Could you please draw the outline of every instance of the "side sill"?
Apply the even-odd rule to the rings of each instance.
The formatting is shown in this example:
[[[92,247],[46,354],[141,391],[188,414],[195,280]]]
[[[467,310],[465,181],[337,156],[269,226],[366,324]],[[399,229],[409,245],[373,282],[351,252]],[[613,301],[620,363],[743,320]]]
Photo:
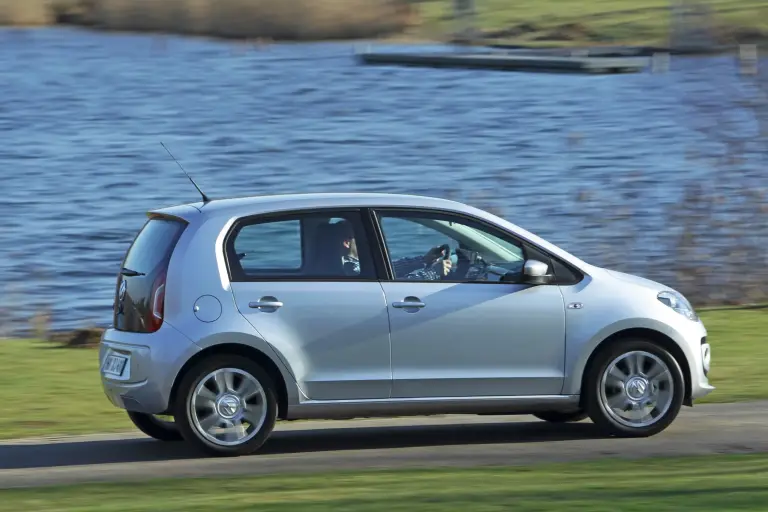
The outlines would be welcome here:
[[[542,411],[560,411],[567,412],[579,410],[579,395],[545,395],[541,396],[456,397],[434,398],[417,398],[325,401],[309,400],[289,406],[286,419],[292,420],[299,419],[347,419],[362,417],[418,416],[442,414],[529,414]]]

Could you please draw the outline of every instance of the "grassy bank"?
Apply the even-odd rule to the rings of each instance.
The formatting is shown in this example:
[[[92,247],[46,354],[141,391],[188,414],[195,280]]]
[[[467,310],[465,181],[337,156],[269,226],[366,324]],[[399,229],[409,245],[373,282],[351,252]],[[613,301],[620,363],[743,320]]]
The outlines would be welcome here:
[[[151,31],[224,37],[302,40],[335,39],[365,39],[403,35],[409,39],[444,40],[455,27],[451,18],[451,0],[0,0],[0,25],[46,25],[62,23],[99,27],[108,30]],[[535,2],[519,0],[476,0],[477,12],[476,26],[498,42],[533,45],[638,44],[666,45],[670,30],[670,2],[666,0],[539,0]],[[718,42],[725,44],[768,41],[768,3],[756,0],[702,0],[697,3],[711,7]]]
[[[97,350],[84,348],[62,349],[45,342],[26,340],[0,341],[0,386],[5,396],[14,398],[0,404],[0,438],[31,437],[49,435],[125,431],[134,429],[122,410],[113,407],[102,394],[98,372]],[[709,338],[713,346],[713,359],[712,382],[719,389],[701,402],[730,402],[768,398],[768,375],[765,371],[768,361],[764,333],[768,331],[768,309],[704,311],[702,317],[709,331]],[[23,415],[14,414],[19,403],[26,404]]]
[[[152,510],[183,511],[196,509],[243,508],[271,511],[299,510],[303,512],[420,510],[425,511],[517,511],[574,510],[642,512],[648,511],[694,511],[699,512],[728,510],[763,511],[768,500],[768,456],[762,455],[719,456],[633,461],[608,461],[534,466],[525,468],[486,468],[457,470],[379,471],[293,476],[263,476],[248,478],[206,479],[158,481],[137,484],[95,485],[3,491],[0,511],[33,510],[41,512],[55,510],[110,511]]]
[[[667,45],[671,28],[670,0],[538,0],[534,2],[515,0],[477,0],[476,25],[490,37],[513,43],[532,45],[566,45],[612,44]],[[709,7],[716,40],[722,44],[768,41],[768,3],[757,0],[701,0],[695,3]],[[448,2],[441,0],[429,0],[421,3],[423,22],[435,33],[447,30],[451,22],[442,18]]]

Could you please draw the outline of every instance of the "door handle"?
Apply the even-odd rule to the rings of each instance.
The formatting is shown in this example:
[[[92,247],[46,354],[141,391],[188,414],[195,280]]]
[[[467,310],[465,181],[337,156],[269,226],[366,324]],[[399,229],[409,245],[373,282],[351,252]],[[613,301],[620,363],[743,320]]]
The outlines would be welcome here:
[[[249,302],[249,308],[258,309],[262,310],[262,308],[274,310],[283,306],[283,302],[279,301],[273,297],[262,297],[259,301],[253,302]]]
[[[392,305],[395,308],[422,308],[426,306],[426,304],[422,302],[416,297],[406,297],[403,301],[397,302],[393,302]]]

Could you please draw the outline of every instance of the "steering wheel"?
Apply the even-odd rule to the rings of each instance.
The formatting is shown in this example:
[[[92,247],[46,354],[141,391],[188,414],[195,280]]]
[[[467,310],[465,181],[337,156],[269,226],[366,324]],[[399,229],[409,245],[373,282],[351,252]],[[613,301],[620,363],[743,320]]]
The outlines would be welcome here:
[[[449,244],[444,244],[439,246],[435,246],[429,251],[425,257],[425,263],[429,266],[433,265],[441,259],[448,260],[451,258],[451,248]],[[442,253],[442,256],[439,255]]]
[[[481,256],[479,252],[467,249],[460,246],[455,251],[457,259],[457,263],[454,268],[455,273],[462,278],[467,276],[471,267],[474,265],[479,265],[482,267],[484,275],[487,263]]]
[[[446,260],[450,260],[451,258],[451,248],[449,244],[444,244],[438,247],[444,254],[443,259]]]

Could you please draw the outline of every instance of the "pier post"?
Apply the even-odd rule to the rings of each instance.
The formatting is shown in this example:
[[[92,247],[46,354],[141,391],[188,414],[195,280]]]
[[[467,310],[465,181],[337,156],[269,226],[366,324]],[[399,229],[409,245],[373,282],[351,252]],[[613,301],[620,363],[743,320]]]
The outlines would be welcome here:
[[[477,40],[478,32],[475,25],[476,19],[476,6],[474,0],[452,0],[452,16],[454,23],[454,33],[452,39],[456,42],[467,44],[472,44]]]
[[[738,62],[739,60],[739,70],[742,75],[758,75],[758,52],[757,45],[753,44],[743,44],[739,46]]]

